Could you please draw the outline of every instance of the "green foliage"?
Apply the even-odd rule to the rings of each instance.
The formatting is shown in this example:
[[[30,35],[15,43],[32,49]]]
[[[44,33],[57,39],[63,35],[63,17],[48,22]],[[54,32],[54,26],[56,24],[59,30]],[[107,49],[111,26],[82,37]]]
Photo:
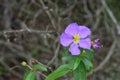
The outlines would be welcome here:
[[[74,80],[87,80],[87,75],[86,77],[87,71],[88,70],[89,70],[93,68],[92,59],[93,61],[93,51],[84,49],[81,49],[81,54],[79,55],[74,56],[68,53],[68,48],[70,47],[67,47],[63,53],[64,53],[62,59],[64,63],[64,65],[59,66],[57,69],[47,76],[45,80],[54,80],[70,72],[73,72],[74,78]],[[35,78],[35,74],[34,72],[39,70],[42,71],[47,71],[47,68],[44,66],[40,64],[36,64],[32,66],[32,70],[31,71],[27,71],[25,75],[24,80],[34,80]]]
[[[87,80],[87,78],[86,73],[87,75],[87,70],[89,70],[93,68],[93,65],[91,61],[93,60],[93,52],[90,50],[82,50],[82,53],[80,55],[76,56],[76,59],[74,63],[73,73],[74,75],[74,80]]]
[[[66,47],[63,52],[63,56],[66,55],[68,55],[69,51],[68,53],[69,49],[69,47]]]
[[[68,64],[64,64],[66,65],[62,65],[56,70],[49,75],[48,76],[45,80],[54,80],[64,75],[70,71],[71,70],[70,66],[72,65]]]
[[[72,57],[74,56],[69,55],[65,55],[67,56],[63,56],[62,59],[63,62],[69,61],[74,58]]]
[[[28,72],[27,70],[24,76],[23,80],[35,80],[35,73],[33,71],[29,70]]]
[[[32,66],[33,69],[43,71],[47,71],[47,68],[45,66],[38,64],[36,64]]]
[[[93,55],[93,51],[91,50],[85,50],[86,52],[86,57],[90,60],[92,61],[94,56]]]
[[[0,76],[2,74],[4,70],[3,66],[0,65]]]
[[[68,53],[68,48],[66,48],[64,52],[64,54],[62,58],[62,59],[65,64],[60,66],[61,67],[59,67],[54,71],[50,74],[48,76],[45,80],[54,80],[62,76],[71,71],[72,73],[73,71],[74,79],[75,80],[87,80],[87,75],[86,77],[87,70],[91,70],[89,69],[93,68],[92,59],[93,61],[93,52],[90,50],[81,49],[81,54],[76,56],[74,56]]]
[[[79,66],[81,59],[81,57],[80,56],[76,56],[76,58],[74,62],[74,65],[73,70],[74,70]]]
[[[47,68],[44,66],[40,64],[36,64],[32,66],[29,71],[26,71],[24,76],[23,80],[35,80],[35,72],[39,70],[42,71],[47,71]],[[28,66],[30,66],[28,68],[31,66],[27,65]]]
[[[86,69],[83,63],[84,62],[80,62],[79,66],[74,70],[74,80],[87,80],[86,73]]]
[[[38,52],[37,50],[32,50],[31,52],[32,56],[37,56]]]
[[[92,62],[85,57],[84,58],[83,56],[82,61],[84,64],[87,70],[89,70],[93,68],[93,66]]]

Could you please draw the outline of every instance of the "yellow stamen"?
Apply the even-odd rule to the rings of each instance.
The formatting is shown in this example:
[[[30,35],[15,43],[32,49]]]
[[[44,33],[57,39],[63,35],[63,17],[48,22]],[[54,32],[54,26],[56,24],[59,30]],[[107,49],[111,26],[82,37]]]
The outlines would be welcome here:
[[[94,45],[96,43],[93,41],[91,41],[91,44]]]
[[[80,37],[80,35],[79,34],[75,34],[73,38],[74,43],[77,43],[75,44],[79,43]]]

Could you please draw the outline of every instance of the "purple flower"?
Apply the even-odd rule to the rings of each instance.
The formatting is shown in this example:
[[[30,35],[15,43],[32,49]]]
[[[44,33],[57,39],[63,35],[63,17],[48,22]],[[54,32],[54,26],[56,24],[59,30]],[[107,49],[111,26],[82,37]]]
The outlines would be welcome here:
[[[102,45],[100,39],[96,38],[98,39],[94,39],[96,40],[92,41],[92,45],[94,49],[98,49],[102,47]]]
[[[91,47],[91,39],[87,37],[90,35],[91,35],[91,30],[85,26],[80,26],[76,23],[71,23],[71,25],[70,23],[62,34],[61,33],[60,39],[60,43],[65,47],[70,46],[69,51],[70,51],[72,55],[79,55],[80,53],[80,49],[78,48],[90,49]]]

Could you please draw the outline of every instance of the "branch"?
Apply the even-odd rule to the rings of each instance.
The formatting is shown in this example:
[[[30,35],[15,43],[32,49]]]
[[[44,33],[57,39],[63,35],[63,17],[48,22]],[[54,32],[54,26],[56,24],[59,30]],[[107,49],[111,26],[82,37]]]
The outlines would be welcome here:
[[[116,45],[116,41],[114,41],[107,55],[103,61],[97,66],[99,67],[97,67],[93,70],[88,73],[88,76],[92,75],[93,72],[96,72],[102,69],[103,67],[104,69],[104,66],[109,60],[114,52]]]
[[[50,12],[45,8],[47,8],[44,3],[43,0],[39,0],[40,4],[41,3],[43,10],[45,10],[45,11],[49,18],[52,24],[54,29],[56,30],[56,26],[52,16]]]
[[[39,33],[37,34],[42,33],[53,33],[55,31],[45,31],[39,30],[27,29],[28,30],[24,29],[19,29],[21,30],[5,30],[0,32],[0,35],[6,34],[9,33],[7,34],[12,33],[21,33],[26,32],[35,33]]]
[[[110,9],[109,8],[105,1],[106,0],[101,0],[101,2],[103,6],[108,13],[110,17],[115,25],[119,35],[120,35],[120,26],[117,21],[117,20]]]

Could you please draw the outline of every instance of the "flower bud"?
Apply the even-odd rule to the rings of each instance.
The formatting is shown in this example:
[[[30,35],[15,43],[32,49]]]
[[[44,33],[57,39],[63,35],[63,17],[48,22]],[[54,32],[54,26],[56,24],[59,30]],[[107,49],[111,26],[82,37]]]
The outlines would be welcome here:
[[[23,66],[27,66],[27,64],[24,60],[21,64]]]

